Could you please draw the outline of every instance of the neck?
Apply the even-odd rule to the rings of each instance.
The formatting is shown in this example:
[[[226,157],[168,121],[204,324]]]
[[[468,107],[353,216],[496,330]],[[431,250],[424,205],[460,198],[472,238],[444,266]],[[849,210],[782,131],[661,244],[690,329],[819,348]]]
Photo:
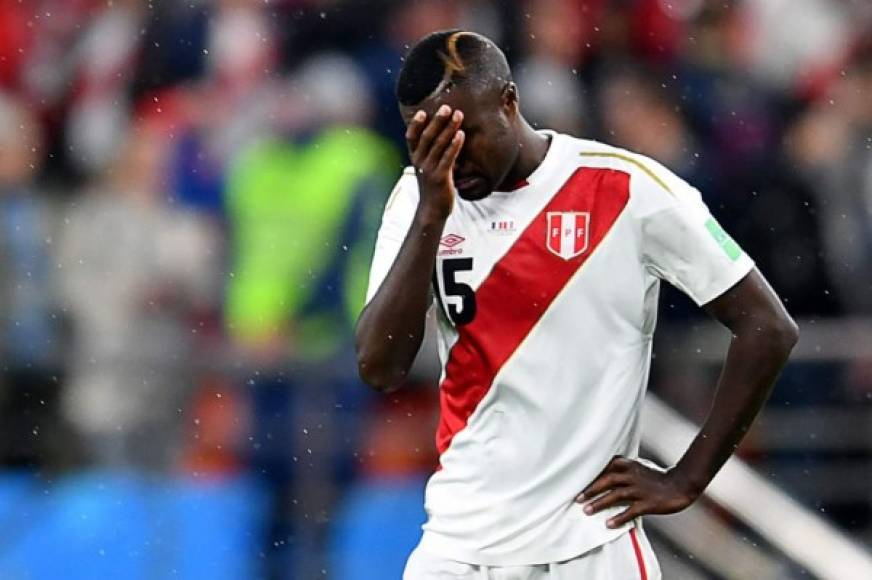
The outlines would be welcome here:
[[[549,148],[551,139],[536,132],[522,117],[520,121],[521,125],[519,133],[519,151],[517,159],[498,190],[511,189],[514,185],[526,179],[543,161]]]

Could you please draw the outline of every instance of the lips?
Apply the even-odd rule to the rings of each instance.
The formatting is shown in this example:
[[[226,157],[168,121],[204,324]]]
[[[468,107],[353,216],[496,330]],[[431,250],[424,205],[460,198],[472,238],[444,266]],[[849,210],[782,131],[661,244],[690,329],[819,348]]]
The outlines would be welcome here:
[[[460,191],[468,191],[480,188],[484,186],[484,178],[476,176],[455,177],[455,186]]]

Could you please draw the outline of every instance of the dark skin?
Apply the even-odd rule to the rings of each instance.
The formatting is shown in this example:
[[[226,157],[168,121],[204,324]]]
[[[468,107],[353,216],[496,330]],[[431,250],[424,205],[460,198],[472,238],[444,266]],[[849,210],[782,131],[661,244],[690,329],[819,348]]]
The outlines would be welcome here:
[[[707,417],[699,433],[678,463],[664,474],[629,459],[615,456],[604,470],[575,500],[586,503],[585,512],[592,514],[612,506],[626,505],[627,509],[607,521],[608,527],[618,527],[641,515],[674,513],[683,510],[696,500],[737,447],[769,396],[775,381],[798,338],[798,329],[765,279],[756,268],[733,288],[704,306],[707,313],[731,330],[732,338],[717,386],[716,394]]]
[[[391,392],[403,383],[422,342],[427,311],[430,304],[429,289],[440,237],[453,205],[455,186],[463,199],[481,199],[495,190],[505,190],[532,173],[545,156],[549,143],[524,120],[518,109],[517,91],[510,81],[476,93],[459,89],[427,99],[416,107],[400,107],[407,126],[406,138],[412,163],[416,167],[420,201],[410,229],[388,276],[359,318],[356,334],[360,376],[379,391]],[[707,420],[679,463],[664,473],[647,467],[629,458],[615,457],[576,498],[590,514],[618,505],[627,508],[606,523],[615,528],[645,514],[667,514],[681,511],[695,501],[736,448],[764,404],[798,336],[798,329],[761,273],[755,268],[736,286],[704,306],[706,312],[732,331],[732,339]]]
[[[456,190],[467,199],[478,199],[490,194],[493,189],[507,188],[530,175],[543,159],[549,145],[548,139],[535,132],[519,113],[516,86],[505,81],[478,92],[459,89],[427,99],[415,107],[401,107],[400,111],[407,124],[406,138],[412,164],[416,167],[420,201],[409,231],[393,265],[378,291],[358,318],[356,341],[360,375],[365,382],[384,392],[395,390],[403,383],[423,340],[426,314],[431,302],[429,292],[439,240],[454,203],[455,179],[467,187]]]

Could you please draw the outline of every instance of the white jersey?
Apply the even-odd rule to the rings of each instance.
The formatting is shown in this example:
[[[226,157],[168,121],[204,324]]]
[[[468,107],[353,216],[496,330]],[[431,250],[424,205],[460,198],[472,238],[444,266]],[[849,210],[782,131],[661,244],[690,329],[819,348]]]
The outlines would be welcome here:
[[[440,242],[434,279],[438,316],[438,345],[442,368],[440,389],[441,415],[436,437],[441,464],[426,486],[427,519],[421,545],[435,554],[478,565],[529,565],[568,560],[609,541],[627,531],[607,529],[605,521],[625,508],[614,508],[589,517],[572,499],[600,473],[614,455],[637,457],[640,435],[639,414],[648,378],[660,279],[668,280],[702,306],[731,288],[753,268],[753,262],[712,218],[698,191],[657,163],[645,157],[596,142],[543,131],[553,139],[543,162],[518,188],[472,202],[457,197]],[[414,169],[407,169],[387,203],[369,279],[368,300],[377,292],[402,245],[419,201]]]

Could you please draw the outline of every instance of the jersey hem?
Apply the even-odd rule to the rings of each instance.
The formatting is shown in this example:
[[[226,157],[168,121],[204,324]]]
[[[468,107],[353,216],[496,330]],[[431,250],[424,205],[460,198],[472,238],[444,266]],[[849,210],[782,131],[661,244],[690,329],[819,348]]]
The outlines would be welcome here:
[[[699,306],[701,307],[724,294],[744,278],[755,266],[755,262],[747,254],[743,253],[740,259],[741,263],[736,265],[731,271],[730,276],[717,280],[718,283],[709,287],[702,295],[694,298]]]
[[[424,531],[419,546],[422,550],[444,558],[478,566],[533,566],[563,562],[577,558],[603,545],[614,541],[634,528],[636,524],[632,521],[619,528],[615,529],[605,528],[609,532],[589,542],[577,546],[556,550],[526,550],[517,552],[507,556],[490,556],[481,552],[464,546],[459,542],[452,541],[431,531]]]

